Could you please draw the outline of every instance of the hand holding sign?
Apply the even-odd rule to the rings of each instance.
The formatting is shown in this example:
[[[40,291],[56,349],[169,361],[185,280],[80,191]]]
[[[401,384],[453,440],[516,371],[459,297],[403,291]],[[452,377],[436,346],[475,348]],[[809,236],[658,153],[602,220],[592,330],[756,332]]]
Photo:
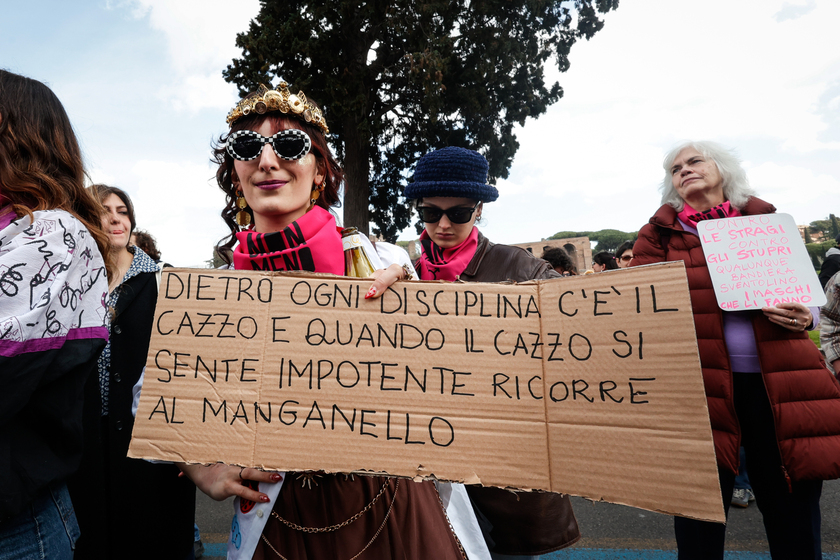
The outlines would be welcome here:
[[[766,307],[762,308],[763,313],[767,316],[770,321],[785,328],[794,332],[800,332],[806,329],[811,325],[813,318],[809,309],[804,304],[791,302],[789,303],[780,303],[774,307]]]
[[[269,498],[266,494],[259,492],[257,484],[249,484],[253,481],[257,482],[274,483],[281,481],[283,477],[280,473],[265,472],[257,469],[226,465],[221,463],[206,465],[179,463],[179,467],[186,476],[190,478],[201,491],[217,501],[223,501],[231,497],[238,496],[244,500],[268,502]]]

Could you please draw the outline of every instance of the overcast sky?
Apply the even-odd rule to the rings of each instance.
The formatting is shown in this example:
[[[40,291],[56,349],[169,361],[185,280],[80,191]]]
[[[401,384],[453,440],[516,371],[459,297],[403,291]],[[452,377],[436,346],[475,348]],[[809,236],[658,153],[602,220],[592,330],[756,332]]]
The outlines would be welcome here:
[[[508,180],[499,180],[500,199],[485,209],[484,233],[498,243],[518,243],[539,240],[562,230],[639,229],[659,206],[662,156],[676,141],[707,138],[738,149],[757,193],[802,224],[840,213],[840,35],[836,31],[840,8],[838,0],[623,0],[618,10],[607,15],[605,27],[590,41],[577,44],[570,53],[571,68],[566,74],[549,73],[562,84],[566,95],[542,117],[515,131],[521,144]],[[233,41],[260,9],[257,0],[33,0],[5,3],[0,25],[0,67],[46,82],[63,102],[79,136],[92,180],[123,187],[135,201],[138,225],[157,236],[165,260],[179,266],[202,265],[226,230],[219,215],[224,199],[212,179],[209,143],[226,130],[225,116],[237,99],[236,89],[222,80],[221,71],[239,53]],[[401,238],[412,239],[412,228]]]

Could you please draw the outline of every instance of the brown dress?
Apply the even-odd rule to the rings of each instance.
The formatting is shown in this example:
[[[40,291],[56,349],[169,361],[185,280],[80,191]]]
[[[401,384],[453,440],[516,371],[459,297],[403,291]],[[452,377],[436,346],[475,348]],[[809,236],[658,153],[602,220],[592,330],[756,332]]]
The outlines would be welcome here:
[[[278,553],[288,560],[349,560],[354,557],[360,560],[392,559],[397,560],[466,560],[466,556],[451,528],[433,483],[371,476],[319,475],[309,485],[300,474],[288,473],[253,557],[257,560],[279,560]],[[318,533],[310,533],[295,529],[280,521],[277,516],[297,525],[311,528],[344,525],[337,529]],[[353,519],[372,502],[372,507]]]

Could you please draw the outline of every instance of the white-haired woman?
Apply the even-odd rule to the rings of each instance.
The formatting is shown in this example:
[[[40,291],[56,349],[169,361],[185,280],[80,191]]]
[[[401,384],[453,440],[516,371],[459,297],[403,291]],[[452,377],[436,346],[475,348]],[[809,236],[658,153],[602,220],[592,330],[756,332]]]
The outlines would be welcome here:
[[[773,213],[774,206],[756,197],[735,154],[713,142],[691,142],[677,146],[665,157],[662,206],[642,229],[633,251],[632,266],[678,260],[685,262],[724,503],[727,513],[739,460],[739,444],[745,448],[749,477],[764,521],[771,554],[774,559],[821,558],[819,499],[823,480],[840,478],[840,385],[828,372],[820,353],[804,331],[816,327],[819,308],[810,309],[799,303],[785,303],[755,311],[724,312],[718,307],[697,231],[699,220]],[[723,559],[725,525],[677,517],[674,524],[680,559]]]

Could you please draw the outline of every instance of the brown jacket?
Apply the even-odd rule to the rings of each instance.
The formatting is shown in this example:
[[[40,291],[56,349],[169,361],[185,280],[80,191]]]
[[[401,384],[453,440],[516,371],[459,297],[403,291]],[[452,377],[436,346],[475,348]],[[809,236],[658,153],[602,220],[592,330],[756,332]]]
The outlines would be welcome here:
[[[580,533],[569,497],[565,495],[545,492],[514,492],[492,487],[466,486],[489,547],[493,553],[513,555],[540,555],[569,546],[579,540]],[[459,276],[459,280],[470,282],[487,282],[522,281],[560,277],[547,262],[537,258],[524,249],[492,243],[479,232],[476,252],[464,272]]]
[[[491,242],[479,231],[477,248],[473,257],[464,272],[459,276],[459,280],[467,282],[502,282],[507,281],[522,282],[534,279],[545,279],[561,277],[548,262],[535,257],[529,252],[521,248],[504,245],[498,245]]]
[[[827,370],[821,355],[806,333],[794,333],[772,323],[759,311],[748,311],[752,318],[762,375],[774,415],[776,433],[786,478],[796,480],[834,479],[840,477],[840,385]],[[685,261],[699,351],[718,465],[736,473],[739,459],[740,427],[734,410],[732,373],[723,330],[723,314],[717,303],[699,237],[683,229],[673,208],[664,204],[642,229],[635,245],[632,266],[669,261]],[[743,215],[775,213],[775,207],[753,196],[742,210]]]

